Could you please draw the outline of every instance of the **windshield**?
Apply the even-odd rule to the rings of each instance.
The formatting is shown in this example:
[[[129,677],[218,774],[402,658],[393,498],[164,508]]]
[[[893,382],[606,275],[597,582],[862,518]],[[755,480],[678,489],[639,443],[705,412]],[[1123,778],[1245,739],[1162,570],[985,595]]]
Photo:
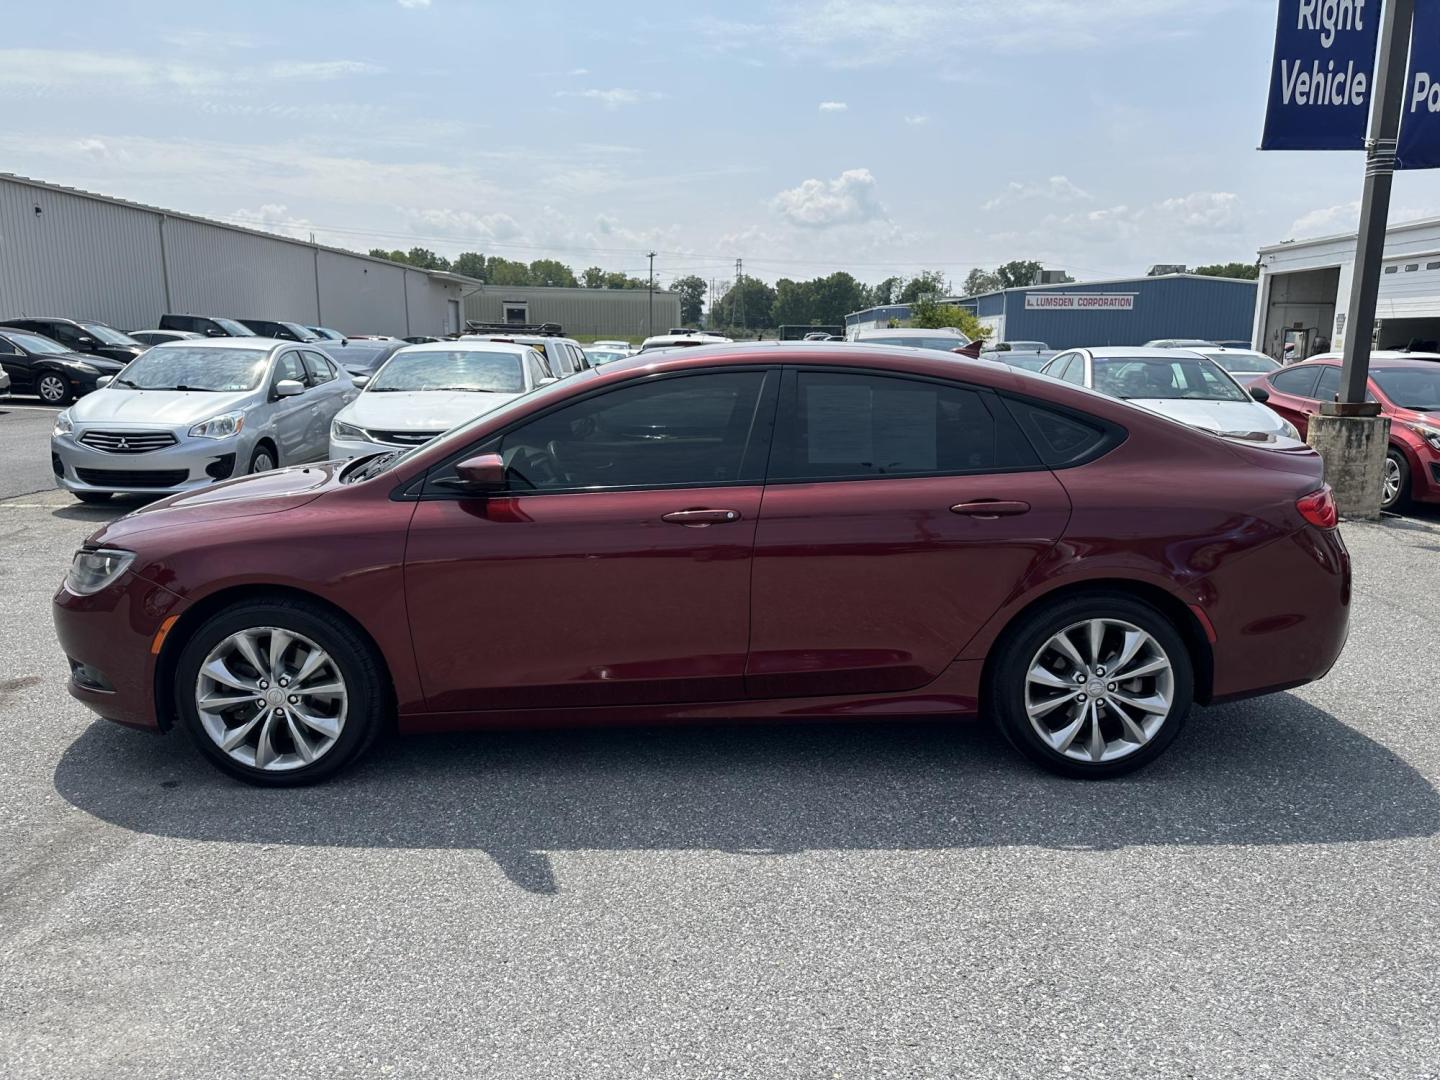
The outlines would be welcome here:
[[[301,325],[282,321],[279,325],[287,329],[297,340],[304,341],[311,341],[316,339],[317,335]]]
[[[962,335],[932,337],[912,336],[878,337],[862,339],[862,343],[892,345],[938,350],[951,352],[970,343],[970,340]]]
[[[492,352],[469,349],[443,350],[402,350],[393,355],[366,388],[365,393],[450,390],[515,394],[525,392],[525,381],[521,356],[507,352]]]
[[[1425,412],[1440,411],[1440,370],[1378,369],[1372,371],[1372,378],[1388,398],[1396,405],[1402,408]]]
[[[1138,357],[1110,358],[1096,357],[1093,362],[1095,390],[1124,399],[1168,399],[1246,401],[1252,400],[1213,361],[1196,357],[1186,358]]]
[[[231,336],[257,336],[252,330],[240,323],[231,319],[221,317],[217,317],[212,320]]]
[[[587,357],[596,364],[604,364],[629,357],[628,351],[591,348],[584,350]]]
[[[1223,353],[1207,352],[1204,354],[1216,362],[1226,371],[1242,373],[1266,373],[1278,369],[1282,366],[1271,358],[1260,353],[1240,352]]]
[[[62,354],[70,351],[63,346],[46,337],[36,334],[10,330],[3,331],[7,338],[30,353],[41,354]]]
[[[163,345],[151,349],[130,363],[111,385],[129,389],[152,390],[185,390],[215,392],[242,392],[256,389],[264,376],[269,358],[269,350],[220,348],[200,346]]]
[[[89,322],[82,322],[78,324],[89,334],[104,344],[119,345],[135,345],[139,343],[131,337],[104,324]]]

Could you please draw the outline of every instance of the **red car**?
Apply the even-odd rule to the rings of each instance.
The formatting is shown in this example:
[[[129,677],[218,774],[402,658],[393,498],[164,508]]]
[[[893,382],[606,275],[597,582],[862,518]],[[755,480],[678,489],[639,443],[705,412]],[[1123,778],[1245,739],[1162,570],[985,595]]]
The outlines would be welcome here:
[[[1440,357],[1415,360],[1411,354],[1378,350],[1372,357],[1368,397],[1381,404],[1382,414],[1391,420],[1381,508],[1398,511],[1411,501],[1440,504]],[[1333,401],[1340,388],[1341,358],[1338,354],[1327,354],[1273,373],[1254,383],[1269,394],[1266,404],[1297,427],[1303,438],[1309,417],[1318,412],[1322,401]]]
[[[1275,451],[1201,432],[1086,390],[1002,365],[882,346],[769,344],[706,347],[617,362],[532,391],[421,447],[358,460],[270,472],[154,503],[99,530],[78,552],[53,609],[73,695],[104,717],[146,729],[186,728],[217,766],[249,782],[277,785],[323,779],[357,757],[393,718],[402,731],[762,719],[959,717],[988,711],[1019,750],[1046,767],[1078,777],[1114,776],[1150,761],[1174,739],[1193,701],[1217,702],[1290,688],[1324,676],[1346,640],[1351,571],[1319,460],[1308,448]]]

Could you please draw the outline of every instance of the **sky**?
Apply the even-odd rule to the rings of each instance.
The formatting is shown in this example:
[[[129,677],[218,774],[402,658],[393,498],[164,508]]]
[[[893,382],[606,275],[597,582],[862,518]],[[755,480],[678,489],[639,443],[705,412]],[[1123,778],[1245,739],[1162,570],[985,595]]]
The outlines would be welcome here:
[[[1354,228],[1363,173],[1361,153],[1258,153],[1275,23],[1275,0],[805,0],[717,5],[542,2],[521,5],[462,0],[254,0],[242,3],[73,0],[8,9],[0,51],[0,170],[359,250],[423,245],[449,257],[463,250],[644,274],[650,249],[661,284],[688,273],[723,282],[742,257],[745,273],[772,281],[848,270],[866,282],[938,268],[958,286],[969,269],[1031,258],[1083,280],[1143,273],[1151,264],[1253,261],[1258,245]],[[1398,176],[1391,220],[1440,215],[1440,175],[1420,172]]]

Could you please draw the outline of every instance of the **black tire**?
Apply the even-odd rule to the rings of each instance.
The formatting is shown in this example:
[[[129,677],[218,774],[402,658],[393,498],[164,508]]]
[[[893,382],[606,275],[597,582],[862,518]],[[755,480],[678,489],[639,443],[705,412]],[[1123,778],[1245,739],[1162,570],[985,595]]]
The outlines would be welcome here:
[[[986,683],[989,707],[1006,738],[1031,761],[1059,775],[1085,779],[1105,779],[1131,773],[1158,757],[1179,734],[1193,702],[1194,686],[1193,662],[1183,638],[1166,615],[1145,602],[1123,593],[1093,592],[1058,600],[1030,611],[1009,627],[996,646],[996,658]],[[1041,648],[1064,629],[1091,619],[1112,619],[1126,622],[1149,634],[1170,663],[1173,682],[1170,709],[1151,738],[1137,749],[1115,760],[1095,762],[1066,756],[1044,741],[1031,722],[1026,709],[1027,675]],[[1118,724],[1112,713],[1103,723],[1107,726]]]
[[[83,491],[85,492],[71,492],[75,497],[83,503],[92,504],[102,504],[108,502],[111,497],[111,493],[107,492]]]
[[[292,787],[325,781],[362,755],[382,730],[391,702],[388,674],[374,646],[350,622],[319,605],[300,599],[287,598],[237,603],[213,615],[190,636],[177,657],[174,674],[174,697],[177,714],[201,752],[223,771],[247,783],[264,787]],[[303,635],[322,648],[334,661],[346,685],[348,705],[343,726],[333,745],[312,763],[283,771],[269,771],[236,760],[219,747],[204,729],[195,698],[200,667],[211,650],[236,631],[258,627],[275,627]]]
[[[1382,491],[1381,510],[1396,512],[1404,510],[1409,505],[1412,482],[1410,467],[1402,451],[1392,446],[1387,452],[1387,468],[1392,464],[1398,471],[1399,486],[1393,498],[1386,500]]]
[[[53,372],[43,372],[36,381],[35,388],[36,394],[47,405],[63,406],[72,401],[75,395],[73,388],[65,377]]]
[[[246,474],[254,474],[258,472],[270,471],[278,466],[278,455],[272,446],[267,442],[261,442],[253,451]]]

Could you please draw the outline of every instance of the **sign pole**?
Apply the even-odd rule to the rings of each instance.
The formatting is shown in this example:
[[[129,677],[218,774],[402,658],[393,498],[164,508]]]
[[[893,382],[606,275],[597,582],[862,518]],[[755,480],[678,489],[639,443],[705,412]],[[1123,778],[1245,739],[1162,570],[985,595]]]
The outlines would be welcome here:
[[[1415,0],[1387,0],[1384,8],[1377,76],[1372,97],[1371,136],[1367,146],[1367,159],[1356,253],[1345,331],[1341,385],[1338,401],[1324,405],[1329,415],[1378,416],[1378,405],[1366,403],[1373,332],[1388,220],[1397,142],[1404,99],[1406,73]]]

